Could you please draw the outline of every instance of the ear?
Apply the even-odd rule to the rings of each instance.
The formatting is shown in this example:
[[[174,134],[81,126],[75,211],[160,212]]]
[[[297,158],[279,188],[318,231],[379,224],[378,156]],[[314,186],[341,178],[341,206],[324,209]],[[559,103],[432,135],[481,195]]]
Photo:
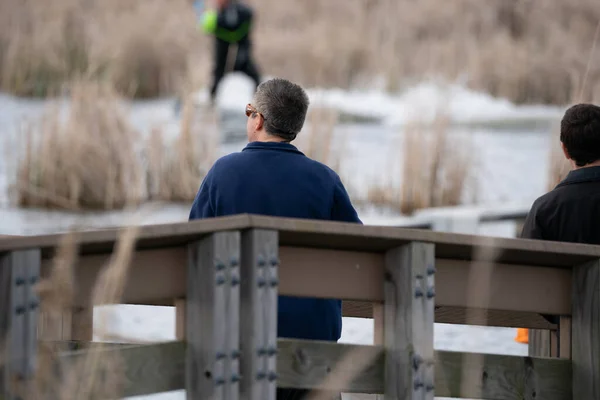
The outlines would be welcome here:
[[[255,126],[257,131],[259,131],[263,129],[264,123],[264,119],[262,116],[262,114],[257,114],[255,120],[256,118],[256,121]]]

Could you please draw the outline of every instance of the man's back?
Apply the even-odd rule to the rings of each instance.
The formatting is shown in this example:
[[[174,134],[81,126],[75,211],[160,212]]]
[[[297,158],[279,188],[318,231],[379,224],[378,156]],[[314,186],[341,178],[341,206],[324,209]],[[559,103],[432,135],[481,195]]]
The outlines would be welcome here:
[[[525,221],[521,236],[523,238],[553,241],[594,244],[600,244],[600,174],[600,107],[590,104],[581,103],[570,107],[565,113],[561,121],[560,136],[560,143],[565,157],[571,165],[572,169],[564,180],[553,190],[537,199],[534,203]],[[552,323],[559,323],[558,316],[543,315]]]
[[[190,219],[204,218],[246,213],[293,218],[300,218],[361,223],[337,174],[326,166],[308,158],[289,143],[261,142],[252,142],[241,152],[226,156],[217,161],[203,182],[190,213]],[[338,340],[341,333],[341,302],[337,300],[309,299],[298,299],[281,296],[279,301],[278,336],[319,340]]]
[[[536,200],[530,212],[524,227],[522,237],[534,239],[593,244],[600,244],[600,167],[589,167],[571,171],[566,179],[558,185],[555,189]]]

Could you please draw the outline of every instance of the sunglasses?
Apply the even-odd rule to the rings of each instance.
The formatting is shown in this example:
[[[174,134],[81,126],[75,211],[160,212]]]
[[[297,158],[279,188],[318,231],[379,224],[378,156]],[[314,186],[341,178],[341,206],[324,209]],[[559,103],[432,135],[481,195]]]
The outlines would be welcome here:
[[[245,111],[246,116],[249,117],[253,114],[259,114],[263,117],[263,121],[265,119],[264,115],[263,115],[254,107],[250,104],[247,104]]]

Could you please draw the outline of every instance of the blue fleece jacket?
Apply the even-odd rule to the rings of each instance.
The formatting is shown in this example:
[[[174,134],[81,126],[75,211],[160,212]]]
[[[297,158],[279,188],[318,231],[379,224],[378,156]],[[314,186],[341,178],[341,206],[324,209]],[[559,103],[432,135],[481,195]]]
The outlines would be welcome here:
[[[189,216],[190,220],[246,213],[272,216],[361,223],[345,189],[338,175],[328,167],[307,157],[294,146],[287,143],[251,142],[241,152],[228,155],[217,160],[203,181],[194,202]],[[340,339],[342,323],[340,300],[301,298],[280,296],[278,304],[278,337],[332,341]]]

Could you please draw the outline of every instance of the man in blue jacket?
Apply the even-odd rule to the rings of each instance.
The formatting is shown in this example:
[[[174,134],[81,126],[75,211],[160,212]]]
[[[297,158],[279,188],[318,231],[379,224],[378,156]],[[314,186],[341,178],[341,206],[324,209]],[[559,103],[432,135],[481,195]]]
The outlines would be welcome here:
[[[307,113],[309,101],[305,92],[300,86],[283,79],[274,79],[262,83],[256,91],[253,102],[246,107],[248,144],[241,152],[228,155],[217,160],[203,181],[194,202],[189,216],[190,220],[246,213],[284,217],[361,223],[359,218],[339,177],[332,169],[307,157],[291,144],[303,127]],[[331,341],[339,341],[342,325],[341,300],[294,298],[280,295],[278,305],[278,337]],[[277,400],[301,399],[307,392],[299,390],[277,390]]]

